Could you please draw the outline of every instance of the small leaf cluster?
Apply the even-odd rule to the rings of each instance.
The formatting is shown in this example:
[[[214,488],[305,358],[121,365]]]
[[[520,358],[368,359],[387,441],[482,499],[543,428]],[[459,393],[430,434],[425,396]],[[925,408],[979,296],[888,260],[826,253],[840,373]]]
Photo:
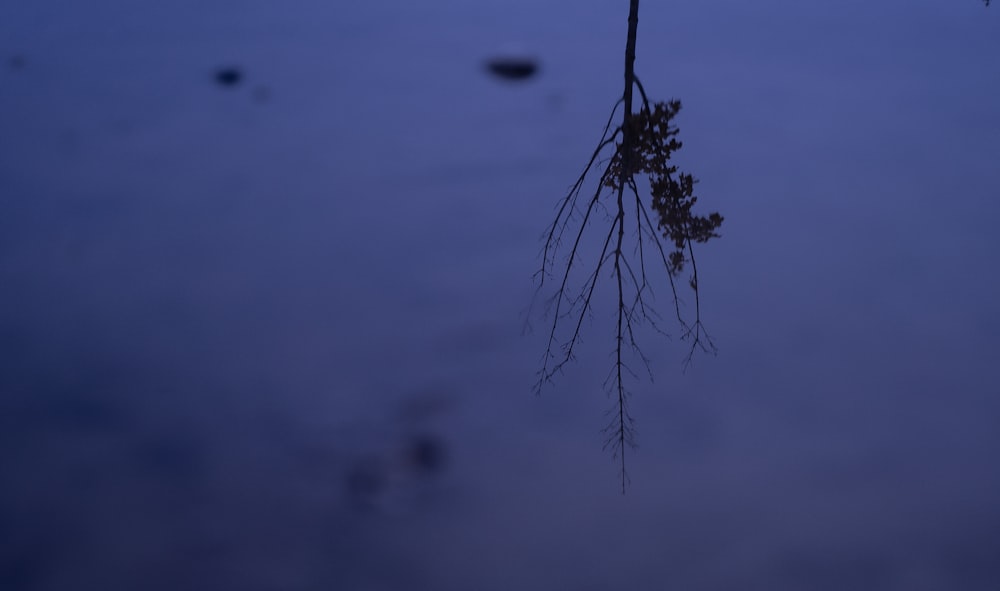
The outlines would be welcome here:
[[[677,138],[679,130],[670,123],[682,107],[679,100],[654,103],[651,109],[648,104],[628,120],[630,142],[628,158],[623,158],[624,147],[620,144],[609,165],[611,174],[607,175],[605,184],[615,190],[623,178],[631,182],[635,173],[647,174],[652,199],[651,208],[658,216],[658,227],[664,237],[673,243],[674,249],[668,256],[670,273],[675,274],[681,271],[688,259],[687,253],[691,242],[702,243],[719,236],[717,231],[724,219],[717,211],[705,216],[695,215],[692,210],[697,201],[694,191],[695,180],[692,175],[678,171],[678,167],[669,163],[672,153],[681,148],[682,144]],[[627,175],[622,175],[622,166],[626,167]]]

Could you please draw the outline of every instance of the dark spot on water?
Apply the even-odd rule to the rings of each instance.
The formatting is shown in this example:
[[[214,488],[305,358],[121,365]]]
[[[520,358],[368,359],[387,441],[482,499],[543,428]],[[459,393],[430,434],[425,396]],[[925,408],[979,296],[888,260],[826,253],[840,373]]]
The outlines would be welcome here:
[[[385,478],[376,462],[372,460],[359,460],[348,469],[345,480],[348,495],[355,507],[361,509],[368,509],[372,507],[378,495],[382,492],[386,485]]]
[[[225,87],[233,87],[239,84],[243,78],[243,74],[240,68],[231,66],[218,68],[215,72],[214,77],[218,85]]]
[[[64,395],[53,398],[40,418],[59,428],[72,431],[108,431],[121,429],[125,422],[124,412],[116,406],[113,402],[83,395]]]
[[[204,464],[204,455],[200,447],[194,442],[181,439],[164,438],[147,442],[138,449],[137,458],[143,468],[168,478],[188,480],[199,475]]]
[[[443,469],[446,463],[446,453],[444,443],[434,436],[422,435],[413,438],[410,442],[408,450],[409,458],[415,468],[421,472],[428,473],[432,473],[437,472]]]
[[[35,557],[19,557],[19,558],[5,560],[0,566],[0,588],[13,590],[20,589],[29,589],[33,587],[39,579],[41,570],[40,565],[41,561]]]
[[[24,56],[19,54],[16,54],[11,56],[8,60],[8,66],[13,70],[20,70],[24,68],[26,64],[26,60]]]
[[[41,548],[18,548],[5,548],[0,554],[0,589],[9,590],[23,590],[38,588],[46,568],[46,562]]]
[[[538,64],[534,59],[526,57],[500,57],[489,60],[486,64],[488,71],[497,77],[508,80],[516,81],[525,80],[535,75],[538,69]]]

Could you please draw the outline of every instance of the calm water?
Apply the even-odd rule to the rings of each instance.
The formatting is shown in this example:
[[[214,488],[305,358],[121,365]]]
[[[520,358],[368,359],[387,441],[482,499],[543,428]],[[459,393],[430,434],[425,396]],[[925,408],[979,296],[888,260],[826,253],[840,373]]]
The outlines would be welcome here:
[[[577,364],[539,399],[530,394],[545,339],[540,318],[522,335],[543,228],[592,149],[620,86],[627,3],[546,1],[324,3],[176,2],[160,6],[108,0],[86,6],[53,0],[0,6],[0,588],[18,590],[111,589],[367,590],[412,589],[995,589],[1000,585],[1000,388],[999,235],[1000,149],[1000,13],[973,0],[838,4],[820,9],[793,2],[645,3],[641,9],[637,69],[652,99],[682,98],[680,163],[700,177],[701,204],[726,215],[722,238],[699,255],[705,320],[720,350],[682,373],[683,343],[649,338],[655,381],[633,383],[640,447],[629,455],[630,488],[621,496],[615,462],[601,450],[613,309],[597,308]],[[542,60],[537,78],[514,85],[487,76],[481,61],[515,46]],[[220,67],[238,67],[243,78],[226,88],[212,79]]]

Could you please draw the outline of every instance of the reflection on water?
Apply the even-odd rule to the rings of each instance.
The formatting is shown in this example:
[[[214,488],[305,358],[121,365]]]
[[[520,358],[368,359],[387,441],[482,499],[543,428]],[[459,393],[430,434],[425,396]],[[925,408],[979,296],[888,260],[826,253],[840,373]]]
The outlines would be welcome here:
[[[585,158],[620,84],[621,8],[508,2],[336,6],[316,2],[286,12],[262,2],[143,9],[114,0],[96,5],[0,4],[0,434],[0,588],[19,591],[81,589],[486,589],[996,589],[1000,548],[1000,413],[994,357],[1000,346],[996,160],[995,7],[850,3],[832,9],[788,2],[644,7],[643,82],[652,94],[685,99],[685,157],[727,217],[726,239],[699,256],[703,312],[721,353],[680,372],[683,345],[649,343],[657,383],[634,383],[638,439],[627,497],[619,494],[615,465],[600,451],[609,338],[597,316],[570,372],[540,399],[529,395],[543,337],[520,334],[544,224]],[[523,37],[544,65],[526,84],[499,84],[482,70],[493,47]],[[235,63],[244,77],[222,90],[213,75]]]

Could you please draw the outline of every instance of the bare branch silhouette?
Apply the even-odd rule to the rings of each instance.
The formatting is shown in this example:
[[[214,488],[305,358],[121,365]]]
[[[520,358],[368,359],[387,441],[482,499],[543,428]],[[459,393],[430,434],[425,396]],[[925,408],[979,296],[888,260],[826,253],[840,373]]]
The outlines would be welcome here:
[[[639,0],[630,0],[624,70],[624,88],[583,171],[557,206],[554,220],[545,232],[541,267],[535,275],[537,282],[536,300],[552,280],[559,283],[545,308],[552,319],[535,389],[538,394],[575,356],[585,319],[593,315],[593,299],[603,272],[609,272],[617,302],[613,362],[604,386],[615,402],[604,430],[605,446],[621,463],[621,485],[624,494],[628,480],[625,459],[626,448],[635,446],[635,421],[628,411],[630,394],[625,380],[638,378],[629,365],[629,357],[640,360],[652,380],[651,360],[641,350],[635,331],[644,324],[663,336],[668,335],[660,326],[661,317],[650,304],[655,298],[647,264],[657,260],[663,265],[672,297],[675,317],[690,348],[683,365],[688,366],[696,350],[713,352],[715,348],[702,323],[694,245],[715,237],[723,219],[718,213],[695,216],[694,178],[669,164],[670,156],[682,146],[672,121],[682,106],[679,101],[651,103],[634,72]],[[574,281],[584,265],[581,247],[588,227],[601,227],[605,224],[600,251],[579,285]],[[687,283],[694,295],[694,316],[689,322],[682,313],[677,281],[688,262],[692,271]],[[592,193],[583,191],[592,170],[605,165]],[[637,175],[644,176],[651,199],[644,204]],[[641,103],[638,112],[633,112],[634,89],[638,89]],[[620,124],[612,128],[620,104],[622,108]],[[565,261],[558,255],[569,245]],[[634,206],[634,219],[627,219]]]

